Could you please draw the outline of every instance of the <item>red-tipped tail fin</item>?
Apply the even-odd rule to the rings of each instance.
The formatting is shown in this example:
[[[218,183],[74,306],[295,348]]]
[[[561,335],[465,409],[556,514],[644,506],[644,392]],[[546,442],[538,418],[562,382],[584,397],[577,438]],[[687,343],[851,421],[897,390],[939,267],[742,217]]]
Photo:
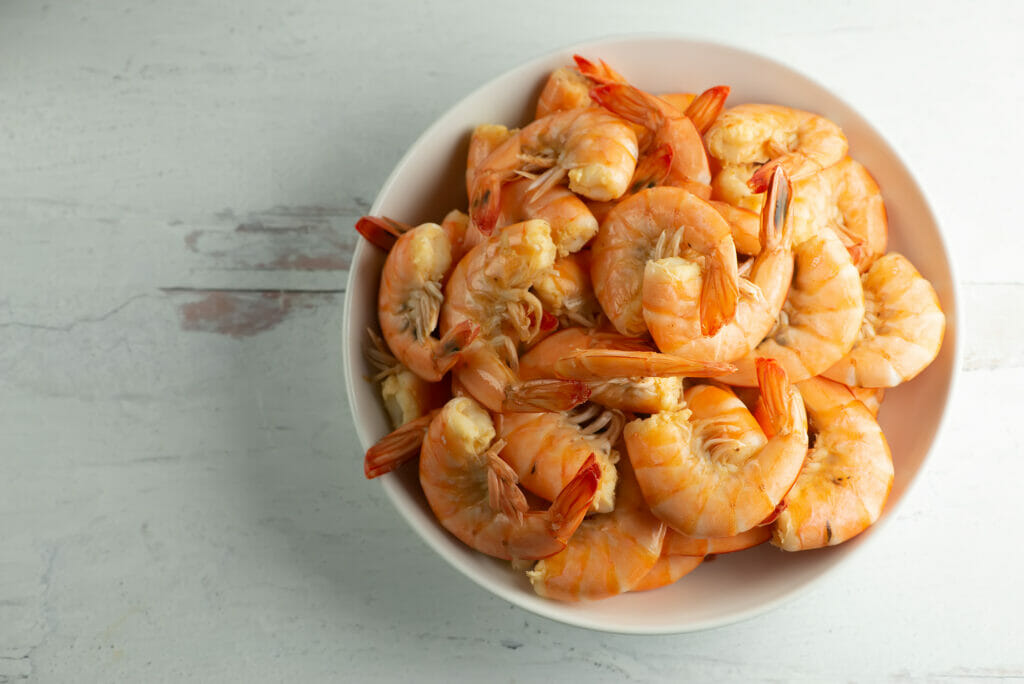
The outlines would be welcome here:
[[[364,461],[364,474],[367,479],[373,479],[396,469],[418,455],[430,423],[440,410],[435,409],[429,413],[401,426],[381,439],[367,450]]]
[[[356,230],[370,243],[385,251],[389,251],[401,235],[412,228],[407,224],[385,217],[363,216],[355,224]]]
[[[576,475],[563,489],[555,499],[548,511],[555,538],[562,543],[566,543],[582,522],[591,505],[598,488],[600,473],[594,454],[590,455]]]
[[[724,107],[730,91],[729,86],[715,86],[703,92],[692,101],[685,111],[685,115],[689,118],[701,135],[707,131],[717,118]]]

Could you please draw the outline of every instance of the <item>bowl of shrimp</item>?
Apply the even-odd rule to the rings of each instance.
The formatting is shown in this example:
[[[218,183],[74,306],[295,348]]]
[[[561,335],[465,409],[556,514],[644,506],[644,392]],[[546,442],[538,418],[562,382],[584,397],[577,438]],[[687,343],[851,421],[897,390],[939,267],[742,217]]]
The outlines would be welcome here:
[[[365,457],[364,470],[426,544],[469,579],[520,608],[571,625],[617,633],[666,634],[713,628],[760,614],[805,590],[874,536],[904,498],[939,436],[958,365],[958,309],[951,259],[924,193],[887,141],[851,107],[823,87],[778,62],[738,49],[669,35],[604,39],[544,55],[493,79],[452,107],[410,147],[357,227],[364,238],[355,250],[345,299],[343,352],[349,402]]]

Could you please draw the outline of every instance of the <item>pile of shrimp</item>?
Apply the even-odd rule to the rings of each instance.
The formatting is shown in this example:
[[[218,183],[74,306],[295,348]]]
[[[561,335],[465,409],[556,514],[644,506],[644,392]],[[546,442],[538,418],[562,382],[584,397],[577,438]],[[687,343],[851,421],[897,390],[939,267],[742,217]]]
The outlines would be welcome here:
[[[358,232],[387,254],[378,292],[379,333],[371,330],[367,354],[395,430],[367,451],[363,470],[369,479],[402,467],[417,467],[424,496],[442,526],[472,549],[509,562],[540,595],[565,601],[592,600],[670,585],[713,556],[768,543],[786,552],[833,546],[856,536],[880,517],[893,481],[893,459],[876,417],[886,389],[914,379],[939,353],[946,322],[934,289],[904,256],[887,250],[887,216],[880,189],[865,168],[851,157],[841,127],[819,115],[779,105],[746,103],[725,107],[730,88],[718,85],[699,94],[651,94],[635,87],[608,64],[576,56],[574,64],[553,71],[539,96],[535,119],[519,129],[483,124],[471,133],[466,171],[467,208],[454,209],[439,222],[412,226],[390,217],[363,217]]]

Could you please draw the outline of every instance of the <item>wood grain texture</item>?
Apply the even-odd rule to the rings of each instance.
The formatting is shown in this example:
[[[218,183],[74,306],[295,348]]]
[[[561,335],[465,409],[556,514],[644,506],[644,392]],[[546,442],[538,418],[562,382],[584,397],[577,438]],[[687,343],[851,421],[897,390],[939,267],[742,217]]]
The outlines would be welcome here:
[[[1017,571],[1024,561],[1013,534],[1023,522],[1017,489],[1024,475],[1020,429],[1024,282],[1014,152],[1021,149],[1021,4],[1000,1],[969,13],[953,2],[768,5],[647,2],[644,9],[603,0],[578,8],[531,1],[498,11],[477,3],[227,2],[132,3],[125,0],[41,3],[16,0],[0,5],[0,399],[0,681],[326,681],[575,680],[956,680],[1024,678]],[[770,54],[833,88],[882,129],[926,188],[949,238],[963,286],[965,364],[945,438],[885,532],[807,594],[764,616],[714,631],[679,637],[629,637],[588,633],[524,613],[470,584],[419,542],[373,483],[366,483],[345,396],[340,356],[341,301],[358,219],[406,148],[437,115],[477,85],[528,57],[597,35],[672,29]]]

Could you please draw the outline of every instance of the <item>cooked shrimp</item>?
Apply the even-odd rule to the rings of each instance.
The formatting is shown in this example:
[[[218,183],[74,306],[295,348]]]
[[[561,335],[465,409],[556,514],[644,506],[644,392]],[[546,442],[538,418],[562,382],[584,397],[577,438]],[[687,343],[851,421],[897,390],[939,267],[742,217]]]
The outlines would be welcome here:
[[[865,315],[855,342],[849,353],[824,372],[824,376],[843,383],[863,387],[893,387],[913,378],[935,359],[940,349],[945,329],[945,318],[933,287],[904,256],[897,253],[889,253],[876,261],[862,277],[865,306]]]
[[[495,223],[495,228],[531,219],[542,219],[548,221],[559,257],[563,257],[582,248],[598,231],[598,223],[584,201],[564,186],[552,185],[541,190],[531,189],[532,181],[526,177],[506,183],[502,188],[499,213]],[[481,125],[476,128],[471,136],[466,171],[467,191],[472,193],[477,174],[477,169],[493,151],[512,136],[514,132],[501,125]],[[479,243],[485,237],[474,224],[468,234],[467,249]]]
[[[372,346],[367,351],[367,358],[376,371],[373,381],[380,383],[380,389],[385,408],[391,420],[393,427],[398,427],[424,415],[430,411],[443,405],[448,398],[446,384],[428,382],[411,372],[389,352],[383,340],[373,330],[369,330]]]
[[[672,187],[659,187],[642,191],[619,203],[608,215],[592,245],[591,275],[597,297],[605,313],[619,332],[626,335],[638,336],[647,333],[642,304],[642,288],[648,261],[678,256],[687,262],[700,263],[703,281],[699,293],[700,324],[703,335],[711,335],[734,316],[738,290],[736,254],[728,224],[710,205],[687,191]]]
[[[682,377],[617,377],[593,379],[586,381],[593,402],[606,407],[637,413],[651,413],[682,408]],[[613,333],[601,332],[573,327],[558,331],[527,352],[520,360],[520,376],[525,380],[555,377],[554,367],[556,362],[578,351],[588,349],[616,349],[624,351],[652,351],[648,345],[640,340]]]
[[[455,376],[474,398],[496,413],[506,411],[566,410],[586,400],[589,393],[581,383],[545,380],[524,384],[520,383],[515,371],[518,365],[518,345],[534,338],[539,332],[544,317],[540,303],[529,290],[533,283],[553,265],[555,251],[547,222],[536,220],[507,226],[474,248],[459,262],[446,285],[444,303],[441,313],[441,331],[445,332],[470,324],[480,329],[479,339],[461,352],[462,363],[455,369]]]
[[[887,250],[887,219],[885,207],[877,184],[864,167],[849,157],[795,184],[792,211],[795,241],[799,243],[826,228],[832,229],[844,243],[859,271],[863,273]]]
[[[378,315],[382,334],[394,356],[413,373],[430,382],[437,382],[458,362],[460,353],[476,337],[477,329],[471,321],[458,321],[446,328],[440,341],[430,335],[436,326],[443,299],[440,283],[451,264],[451,249],[447,235],[439,225],[427,223],[402,234],[389,252],[382,271],[378,302]]]
[[[691,120],[665,101],[627,84],[611,83],[596,87],[591,93],[591,97],[602,106],[623,119],[645,127],[652,135],[646,149],[658,150],[664,146],[671,151],[671,168],[665,184],[686,189],[705,199],[709,198],[711,177],[707,155],[700,134]]]
[[[838,544],[855,536],[877,520],[890,491],[894,473],[890,450],[878,423],[845,386],[819,376],[797,384],[806,406],[811,431],[815,436],[804,466],[784,501],[784,508],[774,524],[772,544],[788,552]]]
[[[612,447],[621,434],[625,419],[621,413],[590,404],[566,412],[514,413],[499,415],[496,420],[498,435],[506,444],[500,455],[515,471],[523,488],[548,501],[553,500],[576,474],[589,457],[595,457],[600,473],[598,488],[591,507],[592,511],[601,513],[613,510],[615,503],[614,495],[617,476],[615,465],[619,459],[619,453]]]
[[[772,358],[779,362],[793,381],[798,382],[822,373],[846,355],[854,344],[864,316],[864,297],[858,272],[842,242],[830,231],[825,231],[805,241],[795,248],[795,264],[793,280],[775,326],[765,339],[743,357],[734,361],[738,369],[735,374],[721,377],[720,381],[730,384],[749,386],[755,385],[755,361],[759,358]]]
[[[620,463],[615,509],[611,512],[597,515],[583,521],[563,551],[538,562],[527,574],[537,594],[562,601],[592,600],[605,598],[631,590],[654,566],[658,560],[666,530],[665,525],[651,514],[645,503],[628,462],[624,460]]]
[[[515,473],[498,455],[504,444],[500,441],[494,442],[495,430],[488,412],[470,398],[462,397],[450,400],[431,421],[423,442],[419,463],[420,482],[428,503],[441,524],[461,541],[481,552],[501,559],[539,559],[559,552],[579,525],[590,505],[597,487],[598,471],[593,461],[588,461],[546,511],[530,511],[522,491],[517,487]]]
[[[379,440],[367,450],[364,460],[364,474],[367,479],[372,479],[392,471],[419,455],[424,438],[430,423],[441,409],[435,409],[400,426]]]
[[[542,169],[550,169],[535,180],[532,190],[541,193],[557,184],[567,173],[570,191],[591,199],[606,200],[618,198],[625,192],[633,175],[638,154],[636,136],[627,123],[599,108],[582,108],[559,112],[534,121],[511,136],[476,167],[470,193],[470,215],[482,232],[491,233],[500,215],[502,187],[519,173]]]
[[[725,165],[740,164],[761,164],[747,182],[754,192],[763,192],[767,187],[774,167],[782,165],[791,180],[795,182],[839,162],[847,154],[848,142],[842,131],[835,123],[819,115],[778,105],[758,104],[744,104],[729,109],[722,113],[712,125],[705,136],[708,152]]]
[[[744,356],[771,330],[786,298],[793,271],[790,223],[785,219],[790,189],[784,171],[780,169],[769,190],[769,201],[761,217],[759,240],[765,244],[756,257],[745,263],[738,287],[739,293],[734,317],[711,336],[702,336],[699,314],[693,293],[702,287],[703,280],[697,268],[677,260],[666,260],[647,262],[644,274],[642,293],[643,316],[654,340],[663,352],[689,357],[728,361]]]
[[[624,434],[629,456],[645,499],[654,514],[678,531],[694,537],[728,537],[750,529],[770,517],[796,478],[807,450],[806,416],[798,391],[790,385],[782,368],[771,360],[758,361],[758,381],[775,434],[767,440],[748,410],[733,394],[713,385],[704,385],[690,397],[688,410],[661,413],[627,424]]]
[[[584,250],[556,260],[551,270],[540,276],[534,285],[534,291],[545,311],[556,317],[560,325],[566,327],[574,325],[592,328],[597,325],[601,317],[601,309],[594,293],[590,277],[590,251]]]
[[[530,189],[531,180],[521,179],[502,186],[501,211],[497,227],[531,219],[542,219],[548,222],[551,228],[551,237],[556,247],[558,257],[562,258],[579,251],[598,233],[599,224],[586,204],[575,194],[564,186],[555,185],[539,191]]]

